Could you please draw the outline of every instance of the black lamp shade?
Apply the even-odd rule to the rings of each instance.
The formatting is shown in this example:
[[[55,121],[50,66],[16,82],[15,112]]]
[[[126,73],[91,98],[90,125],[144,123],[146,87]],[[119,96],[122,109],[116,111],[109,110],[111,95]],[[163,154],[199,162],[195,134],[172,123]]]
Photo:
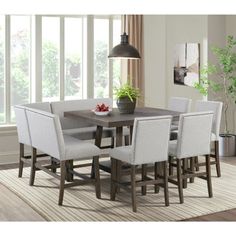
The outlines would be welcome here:
[[[128,40],[128,36],[125,32],[122,36],[121,34],[121,43],[113,48],[110,52],[108,58],[118,58],[135,59],[139,59],[141,58],[139,53],[137,49],[131,45],[129,44]]]

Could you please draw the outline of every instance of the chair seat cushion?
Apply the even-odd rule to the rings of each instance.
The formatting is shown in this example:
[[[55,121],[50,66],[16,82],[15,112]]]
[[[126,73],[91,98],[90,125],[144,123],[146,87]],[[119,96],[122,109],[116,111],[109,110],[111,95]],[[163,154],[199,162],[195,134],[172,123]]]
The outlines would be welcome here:
[[[67,129],[63,130],[63,134],[69,135],[76,138],[83,140],[86,140],[95,139],[96,133],[96,126],[92,126],[90,127],[77,128],[71,129]],[[102,138],[107,138],[116,136],[115,135],[115,128],[108,128],[104,127],[103,130]],[[126,126],[124,129],[123,127],[123,135],[125,136],[129,135],[129,130]]]
[[[81,140],[77,139],[67,135],[63,135],[64,139],[65,147],[65,160],[67,160],[74,159],[72,160],[78,159],[82,160],[87,159],[91,159],[91,157],[100,155],[101,154],[101,150],[98,147],[91,143]]]
[[[120,146],[122,147],[117,147],[113,149],[112,148],[109,152],[110,156],[111,157],[118,160],[131,164],[133,164],[133,156],[132,147],[130,146]]]

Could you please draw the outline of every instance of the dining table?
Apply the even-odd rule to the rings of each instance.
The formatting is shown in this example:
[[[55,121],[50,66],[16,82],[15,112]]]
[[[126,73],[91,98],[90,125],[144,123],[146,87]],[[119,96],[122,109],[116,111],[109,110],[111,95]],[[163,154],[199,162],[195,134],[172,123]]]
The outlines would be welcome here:
[[[89,110],[85,110],[71,111],[64,112],[64,117],[72,119],[77,119],[86,121],[86,123],[97,126],[96,130],[95,143],[96,146],[101,147],[102,135],[103,129],[104,127],[111,128],[115,128],[115,135],[116,139],[115,146],[118,147],[123,145],[123,127],[129,127],[130,133],[130,143],[132,139],[133,126],[135,118],[157,116],[164,116],[168,115],[172,116],[172,121],[178,121],[181,113],[179,112],[165,109],[149,107],[137,107],[134,112],[135,113],[129,114],[121,114],[117,108],[113,108],[107,116],[96,115],[93,111]],[[103,171],[111,172],[110,165],[107,164],[107,162],[100,162],[100,169],[105,170]],[[117,165],[117,175],[119,175],[121,168],[121,162],[118,161],[116,165]]]

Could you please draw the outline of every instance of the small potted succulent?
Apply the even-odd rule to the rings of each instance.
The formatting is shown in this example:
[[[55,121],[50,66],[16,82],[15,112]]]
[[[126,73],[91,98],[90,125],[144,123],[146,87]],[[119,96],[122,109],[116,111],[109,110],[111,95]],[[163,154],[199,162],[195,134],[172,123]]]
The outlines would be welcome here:
[[[119,88],[114,88],[114,93],[117,99],[117,106],[121,114],[133,114],[136,106],[136,101],[139,96],[140,96],[140,92],[139,89],[135,88],[128,83],[125,84]]]

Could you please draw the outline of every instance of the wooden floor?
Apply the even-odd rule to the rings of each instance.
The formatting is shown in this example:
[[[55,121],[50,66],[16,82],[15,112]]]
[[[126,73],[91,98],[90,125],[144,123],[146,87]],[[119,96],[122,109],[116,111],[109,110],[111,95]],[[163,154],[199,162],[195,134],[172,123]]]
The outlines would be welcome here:
[[[7,189],[7,188],[0,184],[0,221],[45,221],[42,217],[22,200],[13,193]],[[236,221],[236,209],[231,209],[233,210],[229,210],[212,214],[207,215],[194,218],[187,220],[188,221]],[[225,157],[221,159],[223,161],[230,164],[236,165],[236,157],[229,157],[227,158]],[[0,170],[3,169],[17,168],[16,164],[11,164],[7,165],[0,165]]]
[[[187,220],[188,221],[236,221],[236,209],[231,209],[233,210],[229,210],[216,213],[207,215],[194,218]],[[233,164],[231,165],[236,165],[236,157],[225,157],[220,160],[224,161],[226,163]]]

